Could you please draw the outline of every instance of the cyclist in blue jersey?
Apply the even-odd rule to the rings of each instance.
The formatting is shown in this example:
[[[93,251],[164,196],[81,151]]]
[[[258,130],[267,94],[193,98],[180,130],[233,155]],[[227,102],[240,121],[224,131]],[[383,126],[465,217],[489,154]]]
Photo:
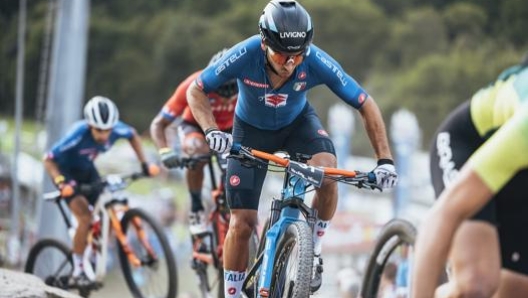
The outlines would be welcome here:
[[[227,152],[234,141],[259,150],[270,152],[285,150],[292,155],[297,152],[311,155],[312,159],[307,163],[317,166],[335,167],[337,163],[333,144],[306,96],[308,90],[318,85],[324,84],[343,100],[358,110],[362,116],[379,164],[374,170],[380,187],[391,188],[397,183],[397,176],[391,154],[381,113],[376,103],[356,81],[341,68],[340,64],[318,47],[312,44],[313,30],[310,16],[298,2],[289,0],[271,0],[264,9],[259,21],[260,34],[249,38],[232,47],[218,62],[206,68],[187,91],[188,102],[196,119],[204,131],[210,148],[219,152]],[[266,169],[244,167],[237,161],[229,159],[226,182],[227,196],[231,209],[232,218],[224,247],[225,297],[239,297],[245,276],[248,254],[248,240],[257,223],[257,211]],[[321,284],[322,262],[321,255],[321,240],[335,212],[337,203],[337,184],[333,181],[326,181],[317,190],[312,204],[318,211],[318,218],[314,230],[314,271],[310,287],[312,292],[317,291]],[[217,128],[206,94],[232,78],[237,78],[239,92],[232,135]]]
[[[95,96],[87,102],[84,108],[84,119],[75,123],[70,131],[51,148],[44,158],[44,166],[56,186],[62,193],[78,224],[73,241],[73,255],[74,269],[70,283],[80,286],[88,286],[91,282],[84,273],[82,263],[83,254],[91,223],[91,216],[90,205],[95,205],[101,190],[95,190],[88,193],[81,193],[74,187],[80,183],[94,183],[100,178],[93,161],[99,154],[108,151],[117,140],[123,138],[128,139],[138,159],[141,163],[143,173],[149,176],[152,170],[147,163],[142,148],[140,137],[132,127],[120,121],[117,107],[110,99],[100,96]]]

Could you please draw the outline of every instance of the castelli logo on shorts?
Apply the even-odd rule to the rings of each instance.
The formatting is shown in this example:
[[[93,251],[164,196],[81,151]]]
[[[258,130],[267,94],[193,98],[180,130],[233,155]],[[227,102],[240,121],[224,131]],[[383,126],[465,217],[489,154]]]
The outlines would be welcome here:
[[[324,231],[317,231],[317,235],[318,237],[322,237],[325,233]]]
[[[228,289],[228,293],[231,295],[234,295],[237,291],[235,287],[232,287]]]
[[[323,129],[319,129],[318,132],[318,134],[328,137],[329,136],[327,132]]]
[[[234,175],[232,175],[229,180],[231,186],[238,186],[240,183],[240,178],[238,176]]]

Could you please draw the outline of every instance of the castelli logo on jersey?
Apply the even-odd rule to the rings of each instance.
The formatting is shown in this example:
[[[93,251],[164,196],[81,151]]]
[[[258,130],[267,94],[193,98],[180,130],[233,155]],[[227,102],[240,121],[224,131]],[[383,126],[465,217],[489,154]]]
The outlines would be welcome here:
[[[240,178],[236,175],[232,175],[229,180],[231,186],[238,186],[240,183]]]
[[[215,73],[217,76],[223,71],[247,53],[247,49],[248,48],[244,47],[240,49],[239,49],[226,59],[223,60],[222,64],[215,68]]]
[[[328,137],[329,136],[327,132],[323,129],[319,129],[318,132],[318,134]]]
[[[286,38],[305,38],[306,36],[306,32],[280,32],[280,37],[281,39]]]
[[[359,104],[362,104],[366,99],[366,95],[365,93],[361,93],[358,98]]]
[[[301,80],[305,79],[307,75],[306,72],[302,71],[298,74],[298,77],[296,77],[300,80]]]
[[[203,90],[204,86],[203,85],[203,81],[199,78],[196,79],[196,85],[200,88],[198,89]]]

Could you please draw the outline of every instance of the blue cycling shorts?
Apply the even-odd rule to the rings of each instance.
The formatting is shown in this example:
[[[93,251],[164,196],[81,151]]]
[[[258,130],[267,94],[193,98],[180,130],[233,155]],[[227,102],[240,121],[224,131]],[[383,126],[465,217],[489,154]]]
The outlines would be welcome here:
[[[335,150],[332,142],[327,132],[323,127],[319,118],[312,107],[308,103],[299,116],[289,125],[278,130],[261,130],[246,123],[239,118],[235,117],[233,132],[233,139],[235,143],[239,143],[244,146],[270,153],[281,151],[286,151],[290,156],[294,156],[296,152],[311,155],[326,152],[335,155]],[[267,171],[265,167],[261,168],[244,166],[237,160],[229,159],[228,163],[226,184],[227,198],[230,208],[235,209],[247,209],[258,210],[259,200],[262,188]]]
[[[62,170],[61,169],[61,173],[65,176],[65,180],[67,181],[71,180],[75,180],[77,184],[91,184],[100,181],[100,175],[95,167],[90,168]],[[101,193],[101,190],[94,190],[87,193],[76,193],[72,196],[65,199],[69,206],[71,201],[76,195],[80,194],[85,196],[88,201],[90,205],[95,205]]]

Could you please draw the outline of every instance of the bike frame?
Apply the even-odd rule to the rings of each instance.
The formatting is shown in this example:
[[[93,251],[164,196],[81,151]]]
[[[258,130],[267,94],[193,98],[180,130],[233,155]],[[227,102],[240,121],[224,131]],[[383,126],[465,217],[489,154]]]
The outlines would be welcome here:
[[[193,239],[193,258],[208,264],[213,264],[217,269],[220,264],[221,252],[223,248],[225,237],[227,233],[227,228],[229,225],[229,221],[225,218],[226,221],[222,223],[223,217],[222,212],[218,209],[222,205],[217,201],[221,195],[225,201],[224,185],[222,182],[224,179],[226,165],[222,164],[220,160],[221,156],[215,156],[216,160],[213,159],[213,156],[209,156],[207,160],[207,166],[209,173],[209,178],[211,185],[211,196],[214,202],[214,209],[209,213],[208,218],[209,222],[217,225],[218,233],[218,238],[215,243],[215,252],[212,252],[216,257],[212,257],[211,254],[198,252],[195,246],[199,246],[204,239]],[[217,173],[215,169],[216,165],[220,170],[220,181],[216,182],[216,175]],[[213,236],[211,232],[209,241],[212,241]],[[216,256],[219,258],[217,261]]]
[[[291,223],[298,221],[306,221],[312,230],[315,223],[317,211],[304,204],[304,199],[306,190],[309,185],[302,179],[293,175],[286,171],[284,177],[280,200],[273,200],[271,209],[270,226],[265,235],[266,245],[263,252],[257,289],[259,289],[259,295],[264,294],[267,298],[270,293],[261,293],[261,291],[269,291],[271,287],[273,268],[275,260],[275,251],[280,237]],[[254,266],[254,268],[259,266],[258,261]],[[304,217],[300,217],[301,213]],[[253,267],[250,271],[253,272]]]
[[[273,278],[273,271],[275,263],[275,252],[281,236],[292,223],[299,222],[305,222],[313,230],[317,214],[317,210],[311,208],[304,203],[304,196],[310,186],[321,187],[325,178],[346,182],[359,188],[365,187],[382,190],[377,186],[375,174],[371,173],[344,170],[336,168],[311,166],[305,163],[312,157],[304,154],[296,154],[293,160],[268,153],[235,144],[231,150],[232,158],[239,159],[248,166],[258,166],[258,164],[269,164],[265,161],[271,161],[286,169],[284,176],[280,200],[272,200],[269,228],[265,235],[265,246],[247,275],[242,289],[247,289],[248,283],[256,283],[256,289],[258,297],[269,297]],[[253,279],[259,270],[259,280]],[[304,218],[300,217],[301,213]]]
[[[125,252],[126,252],[130,262],[135,266],[140,266],[141,262],[130,248],[128,238],[122,229],[120,221],[125,212],[129,209],[128,204],[128,200],[123,191],[128,184],[124,179],[116,175],[110,175],[106,177],[109,182],[106,188],[108,191],[102,193],[92,211],[92,219],[99,218],[100,222],[100,233],[99,244],[94,252],[93,225],[89,232],[87,245],[83,257],[83,267],[88,278],[93,281],[101,282],[104,278],[107,272],[106,265],[108,258],[108,247],[110,236],[110,227]],[[70,238],[73,241],[76,226],[70,220],[67,215],[64,206],[60,203],[62,202],[60,191],[55,191],[44,195],[44,200],[55,200],[68,229]],[[148,241],[147,236],[141,229],[140,222],[134,222],[138,238],[150,254],[155,254]],[[95,271],[92,265],[91,260],[91,255],[95,255]]]

